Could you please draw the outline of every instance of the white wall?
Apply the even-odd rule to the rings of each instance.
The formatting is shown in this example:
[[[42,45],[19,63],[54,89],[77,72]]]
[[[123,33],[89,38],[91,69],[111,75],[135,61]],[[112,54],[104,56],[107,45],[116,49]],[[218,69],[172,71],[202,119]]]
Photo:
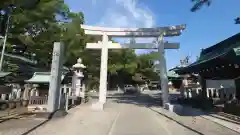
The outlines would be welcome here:
[[[210,88],[214,88],[218,90],[219,88],[220,90],[221,92],[223,92],[228,96],[231,94],[235,94],[236,89],[235,82],[234,80],[206,80],[206,85],[207,89]],[[221,84],[222,85],[224,89],[220,89],[221,88]]]
[[[235,86],[235,81],[233,80],[206,80],[206,84],[207,88],[214,88],[218,89],[222,87],[220,87],[221,85],[225,88],[235,88],[233,89],[237,88]]]

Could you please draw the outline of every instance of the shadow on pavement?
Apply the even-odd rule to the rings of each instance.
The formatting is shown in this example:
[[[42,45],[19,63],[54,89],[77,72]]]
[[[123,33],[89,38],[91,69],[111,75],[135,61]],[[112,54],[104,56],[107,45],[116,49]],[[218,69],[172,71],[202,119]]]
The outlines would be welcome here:
[[[8,121],[14,119],[21,119],[17,117],[18,116],[20,115],[18,115],[14,117],[6,118],[2,118],[4,119],[0,118],[0,124]]]
[[[120,98],[114,97],[116,98],[110,100],[118,103],[131,104],[139,106],[148,108],[154,112],[163,116],[171,120],[188,129],[200,135],[204,135],[204,134],[188,126],[187,126],[180,122],[170,117],[165,114],[159,112],[151,108],[152,107],[162,107],[161,94],[157,93],[158,94],[150,94],[152,95],[142,93],[140,94],[134,96],[136,97],[124,97],[124,96]],[[172,94],[173,98],[174,98],[179,95],[177,94]],[[185,116],[194,116],[189,114],[188,114]]]
[[[21,108],[15,108],[17,109],[13,109],[10,111],[8,110],[4,111],[0,111],[1,114],[0,119],[0,124],[6,122],[10,121],[11,120],[15,120],[13,119],[17,120],[20,119],[25,116],[32,115],[31,113],[27,113],[27,111],[25,107],[24,110]],[[4,114],[6,115],[3,115]]]
[[[158,96],[160,95],[155,95],[155,97],[154,98],[149,96],[149,95],[141,93],[141,94],[128,95],[124,95],[121,97],[115,97],[111,99],[113,101],[119,103],[132,104],[140,106],[149,107],[160,107],[162,106],[162,102],[160,97]]]
[[[25,132],[20,135],[27,135],[41,126],[47,123],[50,119],[48,119],[44,121],[37,125]]]
[[[200,135],[204,135],[204,134],[190,127],[185,125],[178,121],[164,114],[154,110],[155,109],[148,108],[151,110],[169,119],[173,121],[186,128]]]
[[[119,103],[129,104],[133,104],[139,106],[143,106],[148,108],[151,107],[163,107],[161,97],[161,93],[156,93],[149,95],[150,94],[141,93],[139,94],[135,94],[137,95],[126,97],[128,96],[115,97],[111,98],[111,101]],[[194,116],[198,116],[210,114],[211,113],[206,113],[202,111],[188,107],[183,107],[185,108],[180,111],[176,111],[175,113],[181,116],[189,116],[193,117]],[[172,100],[176,99],[179,95],[180,94],[170,94],[170,100]]]

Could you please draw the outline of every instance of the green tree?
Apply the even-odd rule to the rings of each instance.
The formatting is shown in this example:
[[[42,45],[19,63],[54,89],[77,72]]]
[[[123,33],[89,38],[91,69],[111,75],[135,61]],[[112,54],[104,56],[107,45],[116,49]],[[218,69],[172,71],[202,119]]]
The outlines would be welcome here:
[[[9,37],[11,39],[16,39],[16,38],[20,40],[25,44],[27,45],[27,53],[32,54],[36,54],[36,57],[40,65],[49,66],[50,66],[51,60],[51,55],[53,44],[56,41],[60,41],[61,37],[62,30],[60,24],[59,25],[59,20],[66,20],[70,16],[70,12],[67,6],[68,5],[65,5],[63,0],[43,0],[45,1],[40,1],[40,2],[35,8],[30,11],[26,9],[22,8],[16,8],[13,12],[11,19],[12,24],[10,28]]]
[[[130,73],[134,73],[137,66],[136,59],[136,55],[134,51],[135,50],[129,49],[124,49],[120,50],[110,50],[109,55],[108,69],[111,74],[118,74],[118,71],[126,71]]]
[[[93,42],[97,41],[95,38],[85,35],[83,29],[81,29],[80,24],[84,24],[84,17],[82,13],[81,12],[79,13],[70,13],[69,15],[68,22],[62,23],[61,26],[64,30],[62,34],[61,40],[65,43],[66,48],[65,49],[65,66],[70,67],[74,64],[76,63],[77,58],[82,58],[83,62],[87,67],[86,71],[87,73],[87,79],[88,87],[91,88],[97,88],[99,84],[100,63],[100,50],[89,50],[85,49],[85,46],[87,42]]]
[[[12,5],[13,5],[19,8],[23,8],[27,9],[34,8],[34,6],[41,0],[1,0],[0,3],[0,10],[5,9],[7,6]]]
[[[10,45],[13,40],[18,39],[22,42],[27,45],[26,53],[31,54],[36,54],[36,58],[40,65],[47,67],[50,67],[51,63],[52,51],[53,43],[60,41],[64,42],[65,46],[65,59],[64,65],[70,68],[76,61],[79,57],[83,59],[83,63],[87,66],[86,73],[87,71],[87,79],[89,87],[93,87],[97,88],[98,86],[100,70],[100,50],[89,50],[85,49],[86,42],[95,42],[98,40],[93,37],[85,35],[83,30],[79,25],[84,23],[84,16],[82,12],[76,13],[70,12],[68,6],[64,4],[64,0],[42,0],[34,9],[30,9],[18,8],[14,10],[11,21],[12,22],[9,33],[9,41]],[[154,66],[153,62],[149,59],[153,59],[156,54],[152,53],[147,55],[141,55],[139,56],[135,54],[134,50],[130,49],[123,49],[121,50],[109,50],[109,61],[108,66],[109,80],[114,80],[115,77],[116,82],[130,83],[132,81],[132,77],[140,73],[150,78],[153,78],[154,70]],[[8,5],[9,0],[4,0],[0,2],[2,4],[0,8],[1,10],[6,5]],[[10,63],[8,67],[14,67],[12,69],[16,69],[15,66]],[[11,69],[6,68],[7,71],[10,71]]]
[[[108,71],[109,85],[110,83],[114,86],[117,85],[122,86],[127,83],[132,83],[132,77],[134,74],[136,70],[137,66],[136,59],[136,55],[133,49],[121,49],[119,50],[110,50],[109,52]]]
[[[17,72],[19,70],[19,66],[16,64],[12,62],[6,61],[3,63],[3,67],[4,71],[13,72]]]
[[[191,0],[194,4],[192,8],[191,9],[192,12],[194,12],[198,10],[204,6],[210,6],[212,1],[210,0]]]
[[[151,53],[139,55],[137,58],[137,61],[138,65],[137,70],[136,72],[141,74],[146,77],[148,78],[146,79],[153,80],[158,80],[159,78],[158,74],[159,73],[155,72],[156,67],[154,63],[159,57],[160,57],[158,52],[149,52]]]
[[[195,12],[202,8],[204,6],[210,6],[212,4],[212,0],[191,0],[194,4],[192,8],[191,9],[192,12]],[[237,17],[235,20],[235,24],[240,24],[240,17]]]

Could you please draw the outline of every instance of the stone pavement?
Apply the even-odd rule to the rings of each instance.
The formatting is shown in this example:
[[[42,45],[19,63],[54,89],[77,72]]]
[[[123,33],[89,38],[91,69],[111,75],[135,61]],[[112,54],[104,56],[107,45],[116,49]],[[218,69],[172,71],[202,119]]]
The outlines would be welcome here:
[[[33,129],[38,126],[42,124],[45,120],[41,119],[42,120],[32,119],[33,114],[21,114],[27,111],[27,109],[23,107],[21,108],[17,108],[9,110],[1,111],[0,112],[0,135],[23,135],[30,130]]]
[[[17,115],[23,113],[27,111],[27,108],[23,107],[18,107],[14,109],[12,109],[0,110],[0,118],[5,117],[10,117],[12,115]]]
[[[152,110],[161,115],[171,119],[183,126],[190,130],[197,132],[198,134],[207,135],[238,135],[240,134],[236,132],[225,127],[215,123],[209,120],[205,119],[200,116],[180,116],[174,113],[168,111],[162,108],[151,107]]]
[[[108,135],[162,135],[170,135],[174,134],[183,135],[194,135],[197,134],[189,130],[187,130],[183,127],[174,122],[170,124],[168,124],[169,120],[166,118],[161,116],[147,108],[143,106],[139,106],[131,104],[124,104],[122,105],[122,109],[119,113],[118,116],[115,120],[115,122],[112,126],[112,131],[111,129]]]
[[[109,101],[107,104],[105,111],[93,111],[87,106],[80,106],[71,110],[65,118],[52,120],[42,126],[31,132],[27,135],[81,135],[79,134],[88,135],[161,135],[159,134],[166,135],[176,134],[183,135],[193,135],[198,134],[185,128],[174,122],[171,122],[171,124],[166,124],[169,120],[162,116],[147,108],[131,104],[126,104],[122,103],[120,104]]]
[[[232,121],[224,117],[218,115],[214,113],[208,113],[204,112],[199,109],[197,109],[185,106],[184,107],[183,115],[188,116],[195,116],[192,118],[197,118],[202,119],[202,118],[206,119],[210,121],[218,124],[228,128],[237,132],[240,133],[240,125],[236,123],[232,122],[229,121]]]
[[[146,94],[141,96],[132,98],[112,98],[107,101],[106,107],[104,111],[93,111],[89,105],[85,104],[69,110],[69,114],[63,118],[51,120],[40,126],[37,126],[36,123],[32,123],[33,127],[37,127],[38,128],[24,129],[27,131],[19,131],[19,133],[13,132],[2,132],[1,128],[2,124],[0,122],[0,135],[82,135],[149,135],[175,135],[173,134],[182,135],[204,135],[202,134],[211,135],[237,135],[238,133],[207,120],[199,117],[199,116],[194,117],[186,116],[180,116],[169,112],[163,109],[158,106],[159,102],[157,102],[158,100],[152,98]],[[24,125],[23,122],[17,126]],[[45,123],[42,120],[41,123]],[[15,124],[10,126],[16,126]]]
[[[43,124],[46,120],[40,119],[32,119],[15,117],[8,120],[4,121],[2,121],[0,123],[0,135],[27,135],[29,131],[36,129],[34,128],[38,127]]]
[[[184,112],[181,116],[174,113],[168,111],[160,107],[151,106],[150,109],[161,115],[171,119],[190,130],[198,132],[199,134],[218,135],[216,134],[223,135],[227,134],[230,135],[239,135],[239,132],[235,132],[240,130],[240,125],[238,125],[228,122],[219,119],[215,119],[200,111],[198,111],[195,109],[191,109],[187,107],[185,107]],[[146,98],[148,95],[149,97],[150,98],[154,98],[152,99],[158,100],[162,97],[160,97],[160,92],[155,91],[149,91],[144,93]],[[177,96],[176,93],[170,93],[171,96]],[[223,123],[229,126],[223,126],[217,123]],[[226,127],[231,127],[231,129],[230,129]],[[222,121],[220,122],[215,122],[217,121]]]
[[[211,115],[207,115],[201,116],[204,118],[212,121],[219,124],[231,129],[239,133],[240,133],[240,126],[237,122],[236,124],[235,121],[230,120],[224,117],[214,114],[209,114]]]

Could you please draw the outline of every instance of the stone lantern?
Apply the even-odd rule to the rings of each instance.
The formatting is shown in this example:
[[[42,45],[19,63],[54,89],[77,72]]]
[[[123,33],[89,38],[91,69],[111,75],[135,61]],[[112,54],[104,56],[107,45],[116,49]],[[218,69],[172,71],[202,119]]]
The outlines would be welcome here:
[[[73,85],[73,89],[75,89],[75,96],[84,98],[85,96],[85,92],[83,88],[82,90],[82,80],[84,76],[83,74],[83,70],[84,68],[85,70],[86,66],[82,64],[82,60],[80,57],[77,61],[77,63],[72,66],[74,71],[72,83]]]

